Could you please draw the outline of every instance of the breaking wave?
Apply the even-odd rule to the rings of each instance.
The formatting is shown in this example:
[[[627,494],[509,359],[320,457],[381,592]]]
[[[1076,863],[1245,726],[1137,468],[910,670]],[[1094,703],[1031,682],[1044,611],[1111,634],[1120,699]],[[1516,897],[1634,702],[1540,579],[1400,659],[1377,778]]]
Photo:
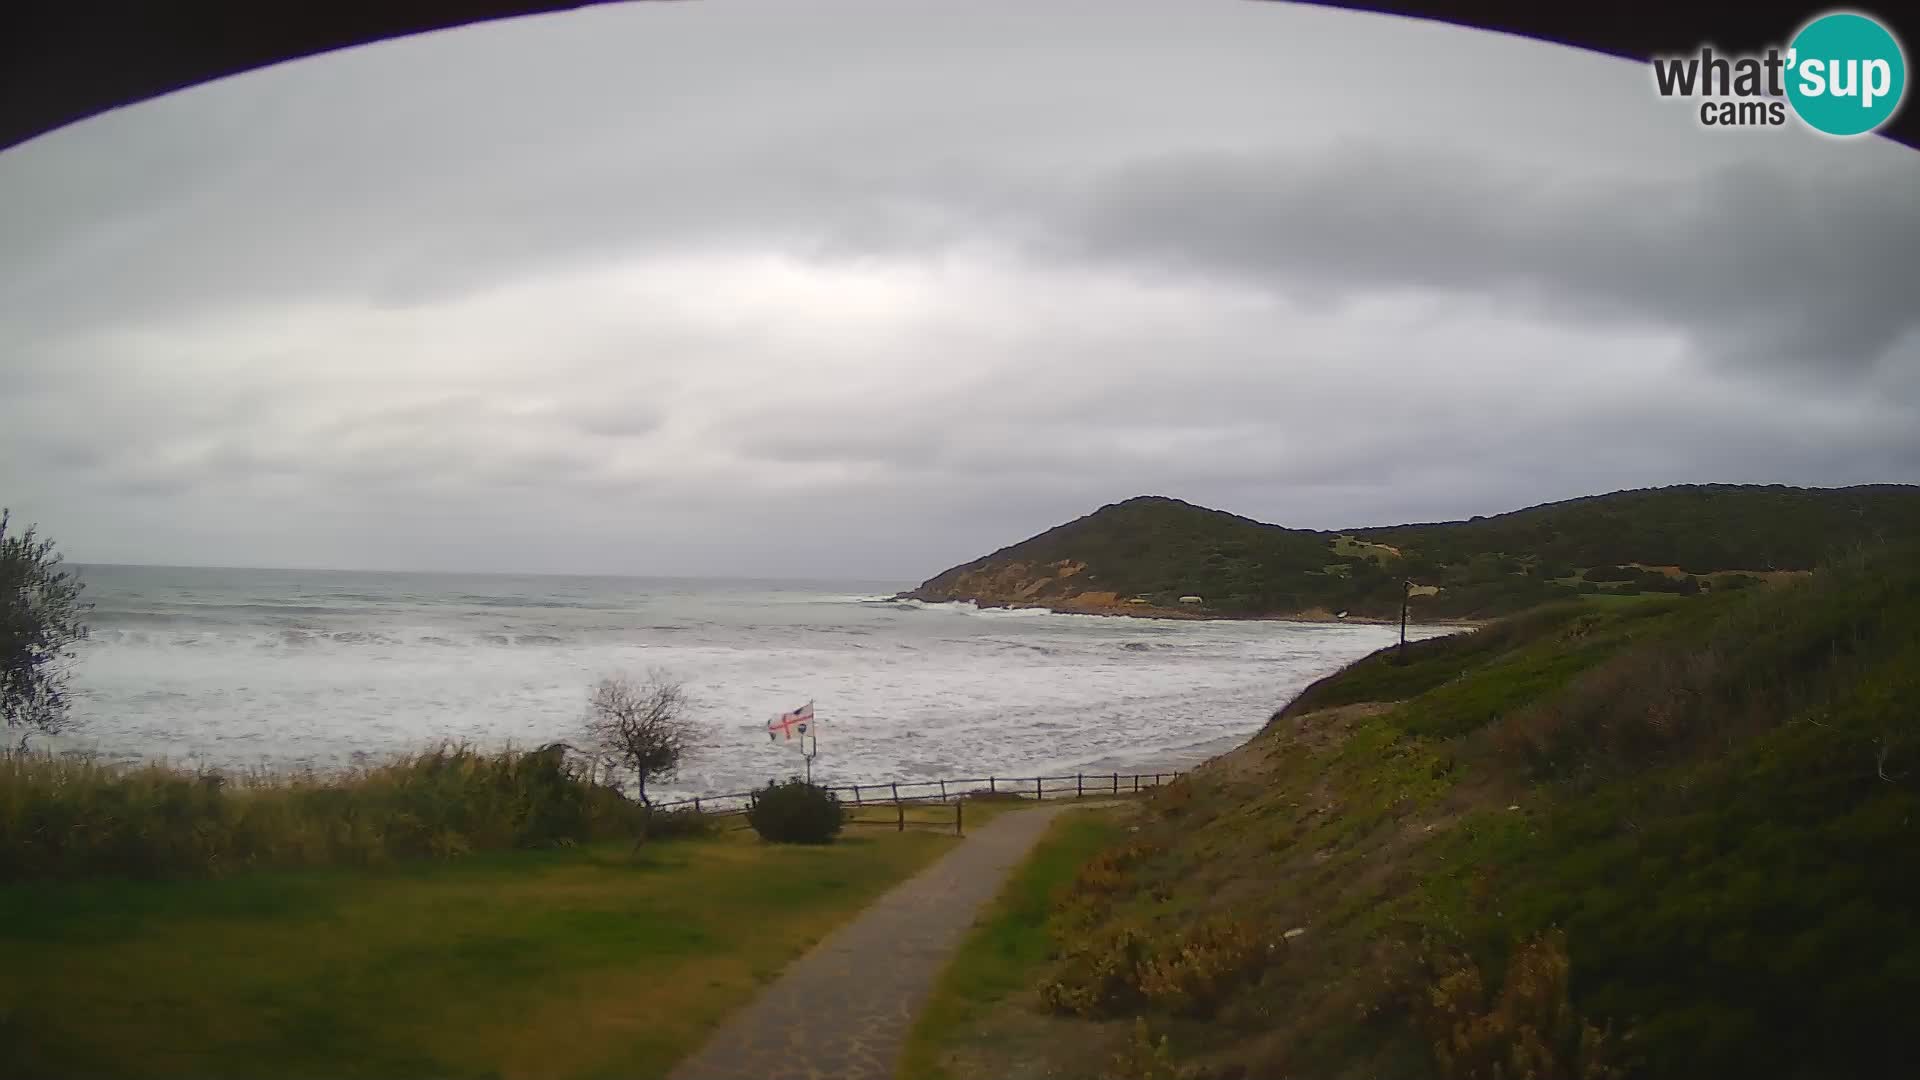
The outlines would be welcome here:
[[[603,676],[663,670],[688,686],[701,745],[676,786],[683,791],[738,791],[799,769],[799,758],[765,738],[765,718],[813,699],[820,719],[816,777],[841,782],[1111,769],[1114,760],[1150,764],[1243,739],[1306,683],[1393,639],[1395,627],[1174,621],[896,600],[881,587],[552,579],[113,568],[82,569],[97,616],[75,667],[74,741],[114,759],[157,758],[188,765],[318,767],[408,750],[441,738],[526,746],[574,734],[591,684]]]

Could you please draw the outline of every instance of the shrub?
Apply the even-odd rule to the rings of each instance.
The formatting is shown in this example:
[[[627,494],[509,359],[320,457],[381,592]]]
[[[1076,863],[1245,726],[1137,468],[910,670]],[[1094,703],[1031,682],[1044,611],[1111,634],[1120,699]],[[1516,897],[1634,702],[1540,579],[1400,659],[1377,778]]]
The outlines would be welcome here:
[[[1238,988],[1254,979],[1266,965],[1275,947],[1242,922],[1229,917],[1215,916],[1198,923],[1165,948],[1146,958],[1139,966],[1137,981],[1140,994],[1150,1003],[1173,1014],[1201,1018],[1209,1017]]]
[[[1144,1018],[1136,1017],[1126,1044],[1110,1058],[1107,1068],[1101,1075],[1101,1080],[1175,1080],[1178,1074],[1172,1062],[1167,1037],[1163,1034],[1156,1040],[1152,1038]]]
[[[782,784],[771,783],[758,792],[747,814],[750,825],[764,840],[780,843],[822,844],[831,842],[841,831],[845,818],[844,808],[832,792],[795,777]]]
[[[1135,837],[1122,844],[1108,848],[1087,860],[1055,899],[1054,909],[1049,921],[1049,931],[1063,948],[1075,947],[1083,934],[1107,919],[1117,898],[1134,883],[1133,868],[1156,850],[1150,842],[1140,837]]]
[[[1041,984],[1040,1000],[1052,1011],[1088,1017],[1107,1017],[1121,1014],[1142,1002],[1138,979],[1142,962],[1148,955],[1145,941],[1132,929],[1121,925],[1080,939],[1060,960],[1051,976]]]
[[[1212,1016],[1235,991],[1256,979],[1273,958],[1275,947],[1244,921],[1218,913],[1155,945],[1132,926],[1114,925],[1089,933],[1084,928],[1067,942],[1053,972],[1041,985],[1041,1001],[1053,1011],[1095,1018],[1120,1016],[1145,1004],[1173,1015],[1201,1018]]]
[[[188,773],[153,764],[122,768],[76,757],[20,752],[0,754],[0,880],[108,875],[146,877],[221,873],[248,867],[376,864],[398,859],[450,856],[487,849],[546,847],[620,836],[630,831],[636,807],[628,799],[577,771],[559,748],[488,753],[450,745],[335,774],[248,774]]]
[[[1636,580],[1640,575],[1640,571],[1632,567],[1607,565],[1588,568],[1583,575],[1585,580],[1597,582],[1615,582]]]
[[[9,513],[0,508],[0,718],[8,729],[23,725],[53,733],[66,723],[68,661],[73,657],[72,646],[89,635],[83,616],[88,606],[80,601],[81,584],[70,572],[59,569],[61,558],[51,541],[37,538],[33,527],[9,535]]]
[[[1563,934],[1553,931],[1518,945],[1512,953],[1506,977],[1497,997],[1490,1001],[1481,972],[1469,961],[1455,957],[1438,960],[1423,1009],[1438,1075],[1445,1080],[1614,1080],[1625,1075],[1611,1031],[1598,1028],[1576,1014],[1568,996],[1569,963]]]
[[[714,815],[687,808],[669,810],[656,810],[649,813],[646,819],[645,835],[651,840],[707,836],[716,831],[717,823]]]

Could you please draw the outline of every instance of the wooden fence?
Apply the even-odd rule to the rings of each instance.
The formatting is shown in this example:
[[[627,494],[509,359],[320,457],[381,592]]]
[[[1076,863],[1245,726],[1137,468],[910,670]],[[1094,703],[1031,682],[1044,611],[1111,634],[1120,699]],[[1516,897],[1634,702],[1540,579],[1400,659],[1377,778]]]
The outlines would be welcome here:
[[[1000,797],[1043,801],[1132,794],[1158,787],[1182,774],[1178,771],[1153,773],[1082,773],[1047,776],[966,778],[821,786],[835,794],[848,809],[847,825],[891,825],[903,831],[908,824],[946,824],[946,814],[940,813],[937,821],[923,817],[908,819],[908,809],[950,807],[956,836],[963,832],[964,804],[968,799]],[[652,811],[691,811],[718,816],[745,816],[759,793],[746,791],[693,797],[653,804]],[[882,816],[867,816],[867,808],[893,811]]]

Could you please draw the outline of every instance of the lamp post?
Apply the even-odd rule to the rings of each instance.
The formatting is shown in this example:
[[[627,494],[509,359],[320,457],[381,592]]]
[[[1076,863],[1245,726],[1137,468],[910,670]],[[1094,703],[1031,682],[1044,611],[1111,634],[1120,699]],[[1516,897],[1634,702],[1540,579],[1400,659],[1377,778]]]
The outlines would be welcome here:
[[[1405,665],[1406,631],[1411,585],[1410,577],[1405,577],[1403,581],[1403,593],[1400,617],[1400,634],[1395,663]]]

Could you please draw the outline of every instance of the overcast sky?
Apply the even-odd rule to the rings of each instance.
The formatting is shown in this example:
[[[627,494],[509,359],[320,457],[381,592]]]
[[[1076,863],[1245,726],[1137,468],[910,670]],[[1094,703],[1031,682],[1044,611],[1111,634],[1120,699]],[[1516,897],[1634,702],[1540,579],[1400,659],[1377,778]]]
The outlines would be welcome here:
[[[1828,140],[1795,128],[1708,132],[1688,105],[1657,98],[1646,66],[1540,43],[1397,18],[1234,0],[948,3],[706,0],[598,8],[425,35],[256,71],[102,116],[0,154],[0,498],[82,562],[919,579],[1110,501],[1163,493],[1285,525],[1334,527],[1462,517],[1621,488],[1693,481],[1839,485],[1920,479],[1920,155],[1884,140]]]

